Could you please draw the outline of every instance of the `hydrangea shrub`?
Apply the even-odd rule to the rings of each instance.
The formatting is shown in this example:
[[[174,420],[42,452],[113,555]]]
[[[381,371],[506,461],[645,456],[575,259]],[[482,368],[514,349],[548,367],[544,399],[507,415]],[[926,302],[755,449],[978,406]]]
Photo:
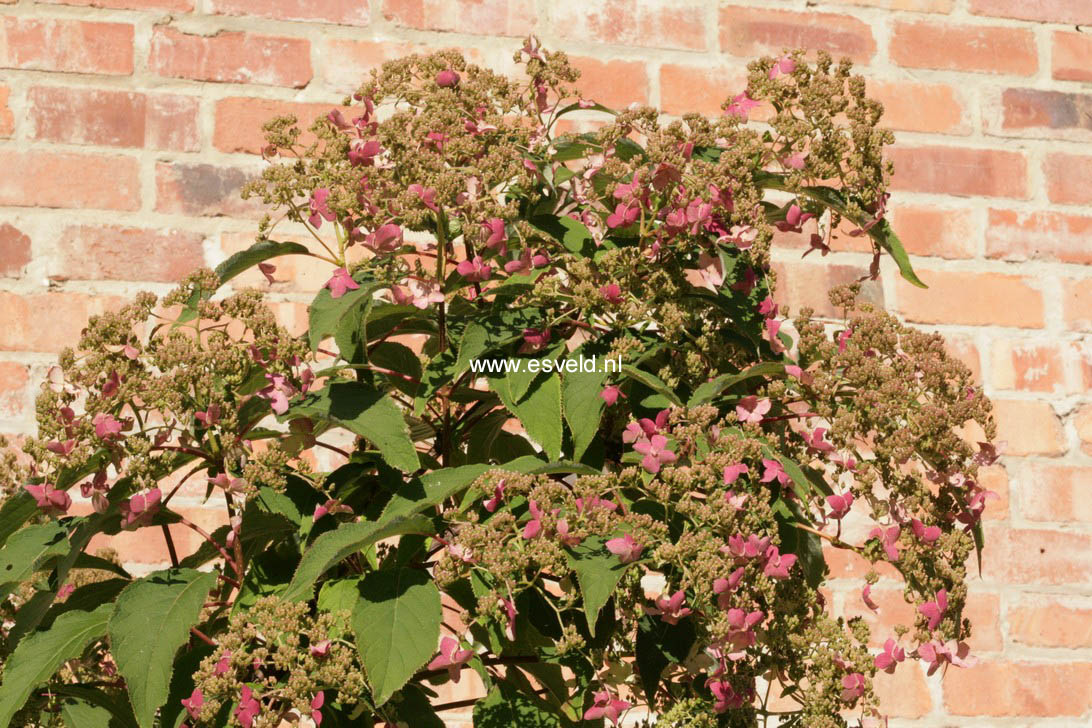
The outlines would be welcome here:
[[[870,240],[876,255],[890,254],[905,278],[922,286],[884,215],[890,169],[882,154],[892,135],[876,126],[883,112],[845,62],[807,62],[802,52],[753,62],[746,89],[728,99],[716,120],[692,114],[667,123],[650,107],[613,111],[581,96],[565,54],[546,51],[531,37],[517,54],[523,76],[509,80],[447,51],[385,63],[340,108],[313,122],[309,144],[291,117],[268,124],[267,169],[244,192],[310,233],[311,244],[275,241],[272,217],[262,221],[258,243],[212,270],[198,271],[162,301],[149,294],[90,322],[77,346],[64,352],[37,400],[38,434],[4,457],[0,560],[5,580],[0,725],[170,727],[321,725],[440,726],[447,711],[473,704],[474,726],[603,726],[645,715],[659,726],[840,726],[881,721],[872,678],[916,659],[932,670],[968,666],[967,565],[982,545],[979,522],[987,497],[975,474],[996,452],[964,437],[970,423],[991,439],[990,403],[938,337],[912,329],[858,299],[856,284],[830,291],[840,322],[775,304],[770,248],[776,230],[809,235],[811,252],[826,254],[835,231]],[[881,569],[900,578],[915,618],[885,636],[831,613],[826,557],[841,550],[873,567],[859,585],[865,606]],[[273,282],[280,255],[324,259],[333,273],[310,307],[308,333],[296,338],[278,324],[259,291],[217,292],[254,265]],[[173,567],[137,578],[91,541],[123,530],[166,541]],[[228,524],[209,532],[173,507],[181,487],[198,483]],[[474,672],[486,687],[481,700],[442,702],[436,687]],[[180,552],[173,534],[196,534],[193,553]],[[339,464],[325,472],[309,454],[321,450]],[[517,370],[480,364],[519,361]]]

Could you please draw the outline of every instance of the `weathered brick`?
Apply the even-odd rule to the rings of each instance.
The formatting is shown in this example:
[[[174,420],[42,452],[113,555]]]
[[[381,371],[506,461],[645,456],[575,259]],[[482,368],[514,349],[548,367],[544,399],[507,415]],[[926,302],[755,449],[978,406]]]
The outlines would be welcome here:
[[[261,209],[260,201],[252,199],[248,201],[241,200],[240,189],[251,177],[240,169],[206,164],[196,164],[160,162],[156,166],[156,211],[203,216],[254,216]]]
[[[1062,663],[1049,663],[986,661],[971,669],[953,669],[946,673],[944,683],[945,707],[953,715],[1030,716],[1055,717],[1083,715],[1092,705],[1092,691],[1076,689],[1076,686],[1092,684],[1092,663],[1084,662]]]
[[[706,50],[705,29],[707,23],[706,4],[699,0],[681,0],[669,3],[650,3],[637,0],[592,0],[578,3],[551,3],[549,14],[551,25],[562,38],[590,43],[690,50]]]
[[[889,52],[892,59],[897,65],[919,68],[1027,75],[1034,73],[1038,67],[1038,58],[1033,34],[1028,29],[961,25],[931,21],[904,21],[895,23]]]
[[[811,307],[818,315],[830,317],[841,315],[830,303],[827,293],[832,287],[853,283],[867,275],[867,269],[854,265],[834,264],[825,262],[788,261],[775,263],[774,269],[778,277],[779,284],[774,296],[779,305],[788,307],[794,313],[799,312],[802,307]],[[866,281],[862,283],[860,301],[872,303],[880,307],[884,304],[883,290],[878,281]]]
[[[21,275],[25,266],[31,261],[31,239],[20,230],[9,223],[1,223],[0,228],[0,277],[17,277]]]
[[[1043,392],[1062,392],[1066,390],[1065,364],[1062,348],[1055,344],[995,338],[992,342],[991,363],[993,386],[998,389]]]
[[[364,26],[370,24],[370,10],[371,0],[212,0],[209,9],[212,13],[236,16],[262,17],[292,21],[324,22],[338,24]]]
[[[912,255],[953,259],[969,258],[974,255],[974,240],[977,230],[974,212],[967,209],[939,208],[935,206],[919,206],[902,203],[895,206],[892,215],[892,224],[906,250]]]
[[[29,368],[22,363],[6,361],[0,361],[0,418],[18,418],[23,416],[30,410],[29,403]]]
[[[978,477],[979,485],[988,491],[994,493],[995,497],[989,498],[983,516],[984,520],[1004,521],[1010,517],[1010,484],[1007,470],[1001,465],[996,465],[980,468]]]
[[[1003,91],[1001,97],[1002,114],[1001,127],[1002,131],[1022,131],[1027,130],[1043,132],[1050,131],[1092,131],[1092,94],[1076,93],[1024,88],[1010,88]]]
[[[367,78],[370,70],[378,67],[383,63],[413,53],[428,52],[433,49],[424,46],[398,42],[384,42],[330,38],[318,43],[316,54],[316,77],[325,85],[346,93],[354,92]],[[468,61],[480,62],[480,56],[474,51],[467,52]]]
[[[39,3],[76,6],[87,6],[97,8],[149,10],[162,10],[188,12],[194,9],[194,0],[38,0]]]
[[[932,710],[932,700],[923,670],[917,663],[908,663],[900,666],[894,674],[879,672],[873,680],[873,687],[882,706],[885,716],[893,718],[918,719]]]
[[[0,23],[0,67],[30,70],[127,75],[133,73],[133,48],[134,30],[132,24],[89,22],[61,19],[37,19],[22,17],[4,17]]]
[[[1073,422],[1077,435],[1081,442],[1081,447],[1084,452],[1088,454],[1092,454],[1092,405],[1086,404],[1077,411],[1073,418]]]
[[[1010,529],[998,524],[987,524],[985,531],[986,544],[983,561],[983,577],[988,580],[1010,584],[1078,585],[1087,584],[1092,577],[1092,533],[1044,529]],[[978,573],[972,564],[971,573]]]
[[[66,227],[58,239],[56,267],[51,272],[51,277],[67,279],[100,279],[175,282],[203,264],[202,235],[175,230],[153,230],[113,226],[101,227],[83,225]]]
[[[0,205],[135,210],[140,208],[139,164],[134,158],[37,151],[24,152],[0,150],[0,167],[6,171],[0,179]]]
[[[740,56],[751,56],[781,52],[786,49],[804,47],[813,50],[825,50],[837,57],[847,56],[857,62],[866,63],[874,55],[876,46],[871,29],[867,24],[851,16],[811,11],[799,12],[731,6],[720,7],[719,20],[721,50]]]
[[[1092,501],[1089,497],[1089,487],[1092,482],[1092,467],[1087,467],[1036,462],[1026,464],[1025,476],[1020,484],[1021,510],[1026,519],[1038,521],[1092,523]]]
[[[721,104],[726,100],[742,92],[747,86],[746,70],[745,65],[709,67],[702,65],[662,64],[660,71],[660,107],[667,114],[678,114],[694,112],[712,116],[722,113]],[[752,119],[759,118],[761,110],[756,108],[749,113]]]
[[[587,57],[574,56],[569,58],[582,74],[578,85],[585,98],[592,99],[608,107],[615,108],[624,108],[632,103],[648,103],[648,74],[644,62],[623,60],[604,61]]]
[[[884,112],[880,126],[894,130],[965,135],[970,133],[971,128],[964,118],[964,105],[955,88],[946,84],[935,84],[912,81],[892,81],[869,79],[868,91],[871,96],[884,104]]]
[[[1063,304],[1066,323],[1070,329],[1080,331],[1092,331],[1092,278],[1087,278],[1078,280],[1068,279],[1064,281],[1063,294]]]
[[[383,0],[382,12],[385,19],[397,25],[424,30],[507,36],[524,36],[534,31],[537,25],[537,14],[532,0]]]
[[[307,146],[315,140],[314,135],[307,131],[315,117],[324,115],[340,105],[334,103],[320,104],[307,104],[241,97],[232,97],[217,102],[213,143],[216,148],[224,152],[242,152],[259,154],[264,145],[263,124],[274,117],[286,115],[295,115],[303,132],[300,138],[300,146]],[[358,115],[358,111],[343,110],[347,117]]]
[[[975,14],[1016,19],[1081,25],[1092,23],[1092,7],[1084,0],[971,0],[970,11]]]
[[[1046,260],[1085,264],[1092,264],[1092,248],[1089,244],[1089,237],[1092,233],[1092,217],[1086,217],[1048,212],[1026,213],[1000,209],[990,209],[986,237],[986,252],[989,257],[1010,260]]]
[[[224,31],[212,36],[191,35],[166,26],[157,26],[153,32],[149,62],[150,70],[160,75],[203,81],[231,83],[252,83],[301,88],[307,85],[313,76],[310,60],[310,42],[305,39],[269,36],[232,31]]]
[[[830,4],[860,6],[881,8],[887,10],[901,10],[917,12],[948,13],[953,8],[954,0],[830,0]]]
[[[312,292],[320,289],[330,277],[332,266],[327,262],[306,256],[290,255],[267,261],[276,267],[274,277],[277,282],[271,286],[263,274],[255,267],[245,272],[231,283],[236,287],[254,287],[279,291],[289,291]],[[220,246],[225,258],[254,244],[256,235],[249,233],[224,233],[221,237]],[[306,245],[318,246],[311,237],[306,235],[298,236],[278,234],[277,240],[297,242]]]
[[[55,142],[125,147],[144,147],[195,152],[199,147],[197,124],[198,98],[173,95],[152,95],[114,90],[40,86],[31,88],[28,93],[29,115],[35,125],[31,138]]]
[[[1056,79],[1074,81],[1092,81],[1092,39],[1087,32],[1056,31],[1052,35],[1051,51],[1052,55],[1052,76]]]
[[[0,350],[13,351],[49,352],[56,353],[78,341],[82,329],[86,326],[89,316],[117,309],[124,301],[115,297],[96,297],[81,293],[55,292],[21,295],[9,292],[0,292],[0,311],[4,312],[4,325],[0,327]]]
[[[896,147],[887,152],[896,169],[892,185],[895,190],[944,194],[962,197],[996,197],[1027,198],[1027,158],[1020,152],[952,147],[930,146],[926,147]]]
[[[1087,181],[1092,179],[1092,156],[1061,153],[1052,153],[1047,155],[1043,165],[1043,172],[1046,179],[1047,194],[1050,200],[1054,203],[1087,205],[1092,203],[1092,185]]]
[[[922,323],[949,323],[980,326],[995,325],[1030,328],[1043,326],[1043,302],[1041,292],[1031,287],[1026,279],[1014,275],[930,270],[917,270],[918,275],[930,288],[924,289],[915,287],[900,278],[897,284],[898,308],[909,320]]]
[[[1048,401],[993,398],[993,403],[998,432],[997,440],[1008,443],[1004,453],[1014,456],[1033,454],[1047,456],[1058,456],[1066,451],[1066,441],[1060,420]]]
[[[1084,607],[1075,607],[1051,597],[1043,595],[1034,602],[1026,601],[1010,607],[1007,611],[1008,633],[1013,642],[1036,647],[1065,648],[1070,649],[1092,648],[1092,603]]]
[[[14,133],[15,127],[15,119],[14,114],[9,105],[10,87],[0,84],[0,137],[10,137]]]

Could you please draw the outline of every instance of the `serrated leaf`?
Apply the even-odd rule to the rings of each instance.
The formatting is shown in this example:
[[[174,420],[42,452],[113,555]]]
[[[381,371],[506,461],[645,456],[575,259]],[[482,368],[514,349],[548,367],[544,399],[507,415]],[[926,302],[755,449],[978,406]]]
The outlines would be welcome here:
[[[642,384],[668,399],[673,404],[677,406],[682,406],[682,402],[674,392],[659,377],[630,365],[622,365],[622,372],[628,377]]]
[[[381,521],[386,521],[396,517],[404,517],[417,514],[437,505],[467,487],[481,475],[493,467],[487,464],[471,464],[432,471],[418,478],[407,480],[388,503],[382,514]]]
[[[308,339],[312,352],[316,350],[323,339],[336,333],[343,317],[356,307],[361,307],[369,305],[379,284],[373,281],[363,281],[359,288],[351,290],[337,298],[333,298],[328,288],[323,288],[316,296],[309,308],[309,318]]]
[[[281,418],[306,417],[333,423],[373,442],[380,451],[387,463],[404,471],[414,471],[420,467],[420,462],[401,409],[388,395],[361,382],[343,381],[333,381],[317,391],[309,393],[300,401],[293,405]]]
[[[594,638],[599,612],[609,599],[627,567],[617,557],[606,550],[604,539],[592,537],[573,548],[569,556],[569,565],[576,573],[578,582],[584,601],[584,610],[590,634]]]
[[[663,670],[670,664],[678,664],[686,659],[696,638],[695,628],[691,619],[681,620],[678,624],[672,625],[649,616],[644,616],[639,620],[635,648],[635,661],[639,671],[642,688],[649,704],[653,705]]]
[[[535,217],[530,221],[532,225],[560,241],[565,248],[573,253],[590,257],[596,246],[591,232],[586,225],[568,216],[543,215]]]
[[[696,388],[688,403],[689,407],[707,404],[727,389],[739,383],[755,377],[777,376],[784,373],[784,364],[776,362],[761,362],[737,374],[724,374],[702,384]]]
[[[473,714],[473,724],[475,728],[560,728],[562,724],[560,716],[553,712],[545,702],[535,696],[526,694],[502,682],[498,683],[486,697],[475,704]]]
[[[6,596],[14,587],[48,562],[51,558],[69,553],[69,545],[65,528],[55,521],[28,526],[11,535],[0,552],[0,597]]]
[[[397,517],[377,522],[345,523],[334,530],[320,535],[311,545],[303,555],[291,581],[280,596],[287,601],[309,600],[313,594],[314,583],[331,567],[350,555],[374,545],[379,540],[408,533],[427,532],[431,529],[431,523],[427,518],[417,516],[408,518]]]
[[[370,573],[363,578],[358,587],[359,599],[353,610],[352,625],[376,706],[384,704],[436,651],[442,619],[440,593],[428,573],[415,569],[395,569]]]
[[[527,433],[545,452],[552,461],[559,458],[563,441],[560,376],[555,372],[548,376],[539,378],[533,383],[525,396],[519,402],[515,401],[505,382],[506,377],[490,377],[490,385],[501,399],[507,409],[519,419]]]
[[[65,661],[80,656],[91,642],[103,636],[114,605],[106,604],[91,612],[73,611],[59,617],[49,630],[32,634],[25,638],[7,659],[0,685],[0,725],[7,726],[16,712],[24,705],[32,690],[49,679]]]
[[[572,434],[573,442],[572,458],[578,462],[597,434],[603,409],[606,403],[600,395],[607,375],[606,371],[597,371],[601,367],[597,366],[590,372],[565,372],[562,377],[562,396],[564,417]]]
[[[312,255],[306,246],[292,242],[279,242],[262,238],[245,250],[235,253],[216,267],[215,272],[219,278],[222,285],[252,267],[267,260],[286,255]]]
[[[98,689],[77,684],[51,685],[51,694],[64,699],[63,704],[78,702],[107,712],[112,722],[106,724],[113,728],[138,728],[130,707],[124,699]],[[82,724],[77,724],[77,728],[82,728]]]
[[[76,699],[69,698],[61,700],[61,715],[67,728],[117,728],[120,724],[107,709]]]
[[[38,510],[35,499],[27,492],[23,491],[13,495],[5,500],[0,508],[0,548],[6,543],[9,537],[20,529]]]
[[[108,626],[112,654],[125,681],[138,723],[144,728],[152,728],[157,710],[169,693],[172,670],[176,652],[189,639],[190,629],[199,619],[206,596],[216,583],[216,574],[191,570],[173,569],[151,574],[129,585],[119,596]]]

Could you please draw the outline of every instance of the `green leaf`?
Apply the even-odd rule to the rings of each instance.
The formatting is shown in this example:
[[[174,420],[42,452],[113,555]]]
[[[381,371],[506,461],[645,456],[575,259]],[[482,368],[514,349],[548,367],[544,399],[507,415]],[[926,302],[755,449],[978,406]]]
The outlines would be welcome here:
[[[125,680],[137,720],[143,728],[152,728],[157,710],[168,695],[176,651],[189,639],[190,629],[199,620],[206,597],[216,584],[216,574],[192,570],[172,569],[154,573],[130,584],[118,597],[115,610],[109,621],[111,652],[120,673]]]
[[[5,545],[0,551],[0,597],[6,596],[13,588],[47,563],[51,558],[68,553],[69,549],[66,530],[58,522],[52,521],[47,523],[28,526],[12,534]]]
[[[584,601],[584,609],[590,634],[594,637],[599,612],[609,599],[627,567],[617,557],[606,550],[604,539],[597,537],[591,537],[572,549],[569,558],[569,565],[576,573],[578,582]]]
[[[806,583],[813,589],[817,589],[823,582],[828,569],[822,551],[822,540],[814,533],[797,528],[794,523],[806,524],[806,521],[797,504],[791,502],[786,509],[793,515],[787,518],[778,513],[774,513],[778,523],[781,553],[794,553],[798,559],[797,565],[803,570]],[[783,499],[779,503],[786,503]]]
[[[0,548],[6,543],[9,537],[21,528],[38,510],[35,499],[26,490],[13,495],[4,501],[0,509]]]
[[[695,390],[688,403],[689,408],[709,403],[723,392],[735,385],[752,378],[759,377],[776,376],[784,374],[784,364],[777,362],[762,362],[736,374],[724,374],[702,384]]]
[[[7,726],[16,712],[24,705],[32,690],[49,679],[65,661],[80,656],[91,642],[103,636],[114,605],[106,604],[91,612],[73,611],[59,617],[49,630],[32,634],[25,638],[8,658],[4,667],[3,678],[0,682],[0,726]]]
[[[525,397],[519,402],[514,401],[506,382],[507,377],[490,377],[490,386],[499,396],[507,409],[520,420],[528,434],[546,453],[552,461],[560,457],[563,436],[562,421],[561,388],[560,377],[556,371],[547,376],[535,380]]]
[[[635,648],[635,659],[640,675],[641,684],[647,701],[652,706],[661,678],[662,672],[668,665],[681,663],[687,658],[696,638],[695,628],[691,619],[685,619],[674,625],[646,615],[639,620]]]
[[[77,699],[67,698],[61,701],[61,715],[68,728],[116,728],[120,725],[108,710]]]
[[[286,255],[312,255],[306,246],[292,242],[278,242],[262,238],[245,250],[233,254],[226,260],[216,267],[215,272],[220,279],[221,286],[253,266],[270,259]]]
[[[52,685],[49,691],[54,695],[62,698],[62,705],[66,706],[73,703],[78,703],[95,708],[99,711],[106,711],[110,722],[102,724],[114,728],[138,728],[135,718],[130,707],[124,699],[102,690],[78,684]],[[83,728],[84,723],[80,722],[68,724],[77,728]],[[67,715],[62,708],[62,716]],[[96,723],[89,723],[93,727]],[[82,715],[77,712],[73,715]]]
[[[673,404],[677,406],[682,406],[682,402],[678,397],[659,377],[630,365],[622,365],[622,372],[627,376],[651,389],[655,392],[665,397]]]
[[[366,575],[359,585],[360,599],[353,610],[352,624],[363,663],[377,706],[384,704],[436,651],[442,619],[440,593],[428,573],[417,569],[397,569],[374,572]]]
[[[493,466],[486,464],[472,464],[440,469],[407,481],[388,503],[380,520],[384,522],[396,517],[403,517],[415,515],[439,504],[466,488],[475,480]]]
[[[316,296],[309,308],[309,321],[308,340],[312,350],[316,350],[323,339],[336,333],[343,317],[355,308],[370,305],[373,299],[373,293],[381,285],[373,281],[366,281],[358,288],[349,291],[335,300],[327,288],[323,288]]]
[[[553,712],[545,702],[532,695],[521,692],[500,680],[492,691],[484,698],[475,704],[473,712],[473,728],[560,728],[562,724],[560,716]]]
[[[335,615],[341,612],[352,612],[360,597],[358,587],[361,580],[356,578],[336,579],[325,581],[320,588],[316,602],[317,610]],[[335,620],[334,627],[335,633],[330,635],[331,638],[339,637],[350,629],[349,620],[343,620],[339,617]]]
[[[568,216],[544,215],[532,218],[531,224],[561,242],[566,249],[573,253],[587,257],[591,257],[596,248],[593,236],[588,228],[583,223]]]
[[[904,279],[916,286],[923,288],[929,287],[919,279],[915,273],[908,255],[900,240],[886,219],[880,221],[868,231],[870,237],[889,253],[895,261]]]
[[[280,597],[288,601],[309,600],[313,594],[314,584],[327,570],[347,557],[371,546],[383,539],[414,532],[428,532],[431,528],[431,523],[427,518],[417,516],[409,518],[398,517],[378,522],[344,523],[334,530],[319,536],[303,555],[291,581]]]
[[[390,465],[405,471],[415,471],[421,466],[401,409],[386,394],[363,383],[347,381],[334,381],[317,391],[309,393],[279,418],[283,420],[295,417],[305,417],[331,422],[373,442]]]
[[[572,433],[573,441],[572,459],[579,461],[587,448],[598,433],[600,421],[605,402],[599,395],[603,388],[604,381],[607,375],[605,371],[578,372],[565,372],[562,377],[562,396],[564,417]]]

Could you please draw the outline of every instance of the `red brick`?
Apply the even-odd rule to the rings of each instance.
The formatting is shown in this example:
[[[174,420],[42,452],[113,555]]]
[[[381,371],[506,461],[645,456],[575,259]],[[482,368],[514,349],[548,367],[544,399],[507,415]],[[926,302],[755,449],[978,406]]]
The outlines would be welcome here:
[[[36,151],[26,152],[0,150],[0,167],[6,171],[0,179],[0,205],[135,210],[140,208],[139,163],[134,158]]]
[[[897,22],[894,27],[889,53],[893,61],[899,65],[909,67],[1026,75],[1034,73],[1038,67],[1038,58],[1033,35],[1030,30],[1015,28],[959,25],[928,21]]]
[[[332,265],[316,258],[297,255],[290,255],[268,261],[277,268],[273,275],[277,282],[270,285],[264,275],[256,268],[248,270],[232,281],[233,287],[254,287],[276,291],[313,292],[320,289],[330,277]],[[254,245],[255,237],[251,231],[244,233],[224,233],[221,237],[221,249],[225,257]],[[314,239],[307,235],[297,236],[277,234],[277,240],[297,242],[305,245],[318,247]]]
[[[2,223],[0,227],[0,277],[21,277],[24,268],[31,261],[31,241],[29,237],[17,228],[8,223]]]
[[[1064,281],[1063,296],[1063,302],[1066,324],[1071,330],[1082,331],[1092,331],[1092,278]]]
[[[1001,96],[1002,116],[1001,129],[1006,130],[1075,130],[1092,131],[1092,94],[1083,94],[1033,89],[1013,89],[1004,89]]]
[[[1092,405],[1083,405],[1073,417],[1073,422],[1076,433],[1081,442],[1081,449],[1087,454],[1092,454]]]
[[[923,323],[943,323],[984,326],[993,325],[1030,328],[1043,326],[1043,302],[1041,292],[1030,287],[1025,279],[1018,276],[1001,274],[927,270],[918,269],[917,274],[930,288],[921,289],[899,279],[897,284],[898,308],[911,321]]]
[[[211,13],[237,16],[262,17],[291,21],[325,22],[348,25],[365,26],[370,23],[370,0],[212,0],[209,9]]]
[[[971,127],[964,119],[964,105],[953,87],[945,84],[933,84],[908,81],[883,81],[870,79],[868,83],[869,95],[884,104],[884,113],[880,125],[893,130],[966,135],[970,133]]]
[[[0,417],[9,418],[17,418],[26,414],[30,410],[28,393],[29,371],[28,366],[16,362],[0,361]]]
[[[721,50],[740,56],[749,57],[764,54],[778,54],[787,49],[802,47],[811,50],[826,50],[836,57],[847,56],[857,62],[867,62],[875,54],[876,46],[870,27],[866,23],[850,16],[810,11],[801,13],[797,12],[730,6],[721,8],[719,15]]]
[[[892,186],[897,190],[936,193],[964,197],[998,197],[1027,198],[1027,158],[1020,152],[952,147],[930,146],[926,147],[895,147],[887,153],[896,168]]]
[[[0,137],[10,137],[14,133],[15,127],[15,122],[14,115],[9,105],[10,88],[4,85],[0,85]]]
[[[4,325],[0,327],[0,350],[19,351],[57,352],[76,343],[90,316],[118,309],[125,301],[115,297],[95,297],[80,293],[56,292],[21,295],[8,292],[0,292],[0,311],[4,311]]]
[[[1092,7],[1084,0],[971,0],[970,11],[975,14],[1036,21],[1062,23],[1080,25],[1092,23]]]
[[[263,124],[276,116],[293,115],[297,117],[300,127],[304,132],[300,138],[300,144],[305,147],[314,141],[314,136],[307,131],[315,117],[325,115],[339,104],[309,104],[250,98],[234,97],[217,101],[213,145],[223,152],[242,152],[258,154],[264,145]]]
[[[988,524],[985,530],[985,545],[983,553],[983,577],[988,580],[1010,584],[1085,585],[1092,579],[1092,533],[1035,529],[1010,529]]]
[[[1043,167],[1049,199],[1054,203],[1092,205],[1092,185],[1087,181],[1092,180],[1092,156],[1057,153],[1047,154]]]
[[[31,138],[55,142],[125,147],[145,147],[183,151],[195,151],[199,149],[197,126],[198,99],[191,97],[168,95],[156,95],[149,98],[145,94],[110,90],[54,87],[33,87],[28,92],[29,115],[35,125]]]
[[[945,346],[947,353],[962,362],[970,370],[975,381],[981,381],[981,364],[979,351],[972,338],[955,335],[946,335],[945,340]]]
[[[917,12],[923,12],[946,13],[950,12],[954,4],[954,0],[830,0],[830,4],[875,7],[890,10],[903,10]]]
[[[1092,37],[1086,32],[1071,32],[1055,31],[1052,36],[1052,74],[1055,79],[1087,82],[1092,80]]]
[[[524,36],[534,31],[536,27],[537,14],[532,0],[383,0],[382,12],[385,19],[400,26],[424,30],[507,36]]]
[[[112,548],[117,550],[124,564],[157,565],[170,566],[170,557],[165,537],[160,528],[144,528],[131,531],[122,531],[113,535],[98,535],[91,540],[87,550],[92,553],[101,548]],[[196,507],[179,507],[172,501],[172,510],[179,513],[209,534],[227,522],[226,512],[219,509]],[[168,527],[178,555],[182,558],[196,551],[204,540],[200,534],[185,525],[176,522]],[[88,508],[86,503],[79,503],[79,508],[74,505],[72,512],[77,514]]]
[[[120,227],[71,226],[65,229],[58,240],[59,266],[51,273],[51,277],[67,279],[107,280],[130,280],[164,282],[175,282],[203,264],[202,235],[174,230],[154,230]]]
[[[705,32],[706,22],[705,4],[699,0],[683,0],[658,6],[636,0],[592,0],[580,3],[554,3],[550,11],[552,24],[556,33],[568,40],[577,40],[589,43],[694,50],[706,50]]]
[[[953,259],[969,258],[974,255],[974,239],[977,233],[974,212],[967,209],[950,209],[933,206],[916,206],[901,203],[893,210],[892,225],[907,251],[912,255]]]
[[[347,93],[355,90],[367,80],[370,70],[381,66],[384,62],[406,56],[412,53],[429,52],[429,47],[397,42],[361,41],[329,38],[323,41],[319,46],[316,55],[316,75],[323,84]],[[473,60],[477,54],[472,51],[466,55]]]
[[[899,666],[894,675],[880,672],[873,678],[873,686],[885,716],[892,718],[900,718],[913,719],[920,718],[932,710],[932,701],[923,670],[917,663],[908,662]]]
[[[1092,467],[1085,467],[1034,462],[1029,463],[1020,489],[1022,514],[1030,520],[1040,521],[1092,523],[1092,501],[1089,497],[1089,487],[1092,482]]]
[[[1023,213],[1010,210],[990,209],[986,235],[986,249],[988,257],[1009,260],[1046,260],[1084,264],[1092,264],[1092,247],[1089,242],[1092,231],[1092,218],[1048,212]]]
[[[56,19],[37,19],[21,17],[4,17],[2,23],[2,39],[0,43],[0,67],[30,70],[127,75],[133,72],[133,48],[134,30],[131,24],[90,22]]]
[[[1014,642],[1031,646],[1074,649],[1092,648],[1092,607],[1072,607],[1043,595],[1036,603],[1024,603],[1009,608],[1007,612],[1008,633]]]
[[[1031,716],[1054,717],[1083,715],[1092,705],[1092,690],[1081,689],[1077,686],[1092,684],[1092,663],[1046,663],[989,661],[981,663],[971,669],[953,669],[946,672],[944,683],[945,704],[949,713],[956,715]]]
[[[722,112],[721,105],[724,101],[744,91],[747,85],[745,65],[713,67],[672,64],[663,64],[660,70],[660,106],[665,113],[677,115],[694,112],[709,115],[716,115]],[[760,109],[755,109],[750,113],[751,118],[758,119]]]
[[[794,314],[804,307],[811,307],[819,316],[832,317],[842,314],[831,305],[827,293],[833,287],[856,282],[868,274],[863,266],[836,264],[825,262],[792,261],[775,263],[774,268],[778,281],[775,298],[779,305],[788,307]],[[884,305],[883,289],[878,281],[863,281],[859,301],[872,303],[879,307]]]
[[[985,489],[997,495],[988,500],[984,514],[984,520],[1006,521],[1010,515],[1010,487],[1008,474],[1005,468],[999,464],[987,467],[980,468],[978,476],[979,485]]]
[[[1006,442],[1005,454],[1014,456],[1027,455],[1060,456],[1068,449],[1060,419],[1047,401],[1006,399],[993,398],[993,404],[998,433],[997,440]]]
[[[194,7],[194,0],[36,0],[40,3],[74,6],[115,9],[158,10],[164,10],[186,12],[192,11]]]
[[[1066,384],[1065,365],[1062,349],[1057,345],[1045,343],[1026,342],[1003,339],[994,339],[992,343],[992,374],[994,387],[1001,390],[1013,390],[1043,392],[1063,392],[1067,390]]]
[[[624,108],[633,103],[648,103],[648,76],[645,64],[637,61],[602,61],[591,58],[574,56],[569,59],[581,72],[581,77],[577,84],[584,98],[592,99],[608,107],[619,109]]]
[[[309,41],[303,39],[267,36],[240,32],[221,32],[212,36],[190,35],[166,26],[157,26],[153,32],[149,62],[150,69],[157,74],[201,81],[263,84],[299,88],[306,86],[312,77]]]
[[[252,216],[261,209],[260,201],[253,199],[246,201],[240,198],[241,187],[252,177],[240,169],[206,164],[190,164],[179,162],[158,162],[156,166],[156,210],[160,212],[207,216]]]

